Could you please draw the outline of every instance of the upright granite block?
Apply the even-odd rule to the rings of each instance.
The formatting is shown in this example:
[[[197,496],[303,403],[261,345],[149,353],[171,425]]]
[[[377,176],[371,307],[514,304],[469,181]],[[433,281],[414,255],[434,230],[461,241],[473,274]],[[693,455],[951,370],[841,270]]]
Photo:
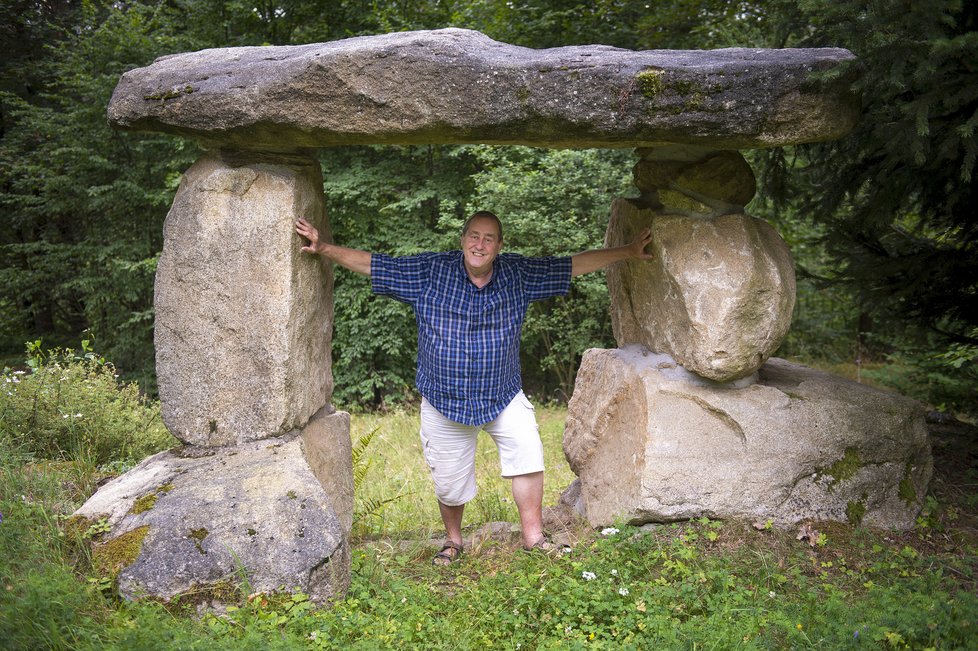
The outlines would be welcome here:
[[[305,217],[328,236],[319,164],[306,156],[207,155],[194,164],[185,174],[164,226],[164,248],[158,267],[155,289],[157,372],[164,422],[173,434],[188,445],[223,445],[282,435],[303,426],[314,413],[329,402],[332,389],[330,350],[332,311],[332,270],[318,258],[300,253],[300,241],[292,225],[297,217]]]
[[[922,406],[911,399],[778,359],[771,359],[759,370],[757,383],[747,380],[718,384],[681,369],[669,355],[650,353],[637,345],[622,349],[586,351],[569,406],[563,445],[568,462],[579,477],[584,515],[593,526],[606,526],[621,521],[637,524],[703,517],[769,519],[785,525],[806,519],[846,521],[896,529],[911,528],[923,502],[934,466]]]

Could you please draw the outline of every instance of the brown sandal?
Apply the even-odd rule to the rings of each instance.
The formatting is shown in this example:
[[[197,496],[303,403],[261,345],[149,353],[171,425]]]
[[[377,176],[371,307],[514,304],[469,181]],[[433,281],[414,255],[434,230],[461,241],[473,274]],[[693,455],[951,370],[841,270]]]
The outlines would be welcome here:
[[[439,552],[438,551],[432,559],[432,565],[449,565],[459,560],[463,552],[463,546],[450,540],[446,540]]]

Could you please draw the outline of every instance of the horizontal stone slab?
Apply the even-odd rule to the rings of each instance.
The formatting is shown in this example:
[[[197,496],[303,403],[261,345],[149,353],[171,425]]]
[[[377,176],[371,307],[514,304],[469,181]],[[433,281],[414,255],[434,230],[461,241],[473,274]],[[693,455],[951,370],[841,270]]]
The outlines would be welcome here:
[[[598,45],[535,49],[504,44],[472,30],[444,29],[352,38],[328,43],[291,46],[213,49],[162,57],[149,66],[124,73],[107,109],[110,123],[117,128],[164,132],[198,139],[204,145],[278,150],[353,144],[481,143],[563,147],[638,147],[670,143],[703,144],[726,149],[768,147],[835,139],[851,129],[859,113],[843,79],[821,81],[817,75],[854,57],[848,50],[833,48],[808,49],[628,50]]]

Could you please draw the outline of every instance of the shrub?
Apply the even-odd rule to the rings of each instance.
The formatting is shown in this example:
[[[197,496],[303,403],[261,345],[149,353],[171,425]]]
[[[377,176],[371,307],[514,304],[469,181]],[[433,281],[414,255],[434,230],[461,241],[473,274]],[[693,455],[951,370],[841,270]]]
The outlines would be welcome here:
[[[83,341],[80,354],[70,349],[42,351],[40,340],[28,345],[28,370],[5,369],[0,377],[0,438],[41,458],[83,460],[99,465],[111,463],[130,464],[149,454],[178,443],[163,426],[158,403],[149,403],[139,392],[135,383],[119,383],[113,366],[91,350],[87,341]]]

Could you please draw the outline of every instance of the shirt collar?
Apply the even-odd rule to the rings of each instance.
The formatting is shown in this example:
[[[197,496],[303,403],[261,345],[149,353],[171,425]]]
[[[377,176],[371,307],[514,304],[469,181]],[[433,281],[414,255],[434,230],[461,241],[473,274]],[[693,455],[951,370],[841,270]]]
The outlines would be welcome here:
[[[470,279],[465,267],[464,256],[462,250],[457,250],[453,253],[457,254],[457,260],[456,267],[461,275],[464,282],[476,291],[486,290],[490,288],[495,288],[503,282],[506,276],[506,264],[500,264],[502,254],[498,255],[493,262],[493,271],[489,281],[486,285],[480,288],[476,286]]]

